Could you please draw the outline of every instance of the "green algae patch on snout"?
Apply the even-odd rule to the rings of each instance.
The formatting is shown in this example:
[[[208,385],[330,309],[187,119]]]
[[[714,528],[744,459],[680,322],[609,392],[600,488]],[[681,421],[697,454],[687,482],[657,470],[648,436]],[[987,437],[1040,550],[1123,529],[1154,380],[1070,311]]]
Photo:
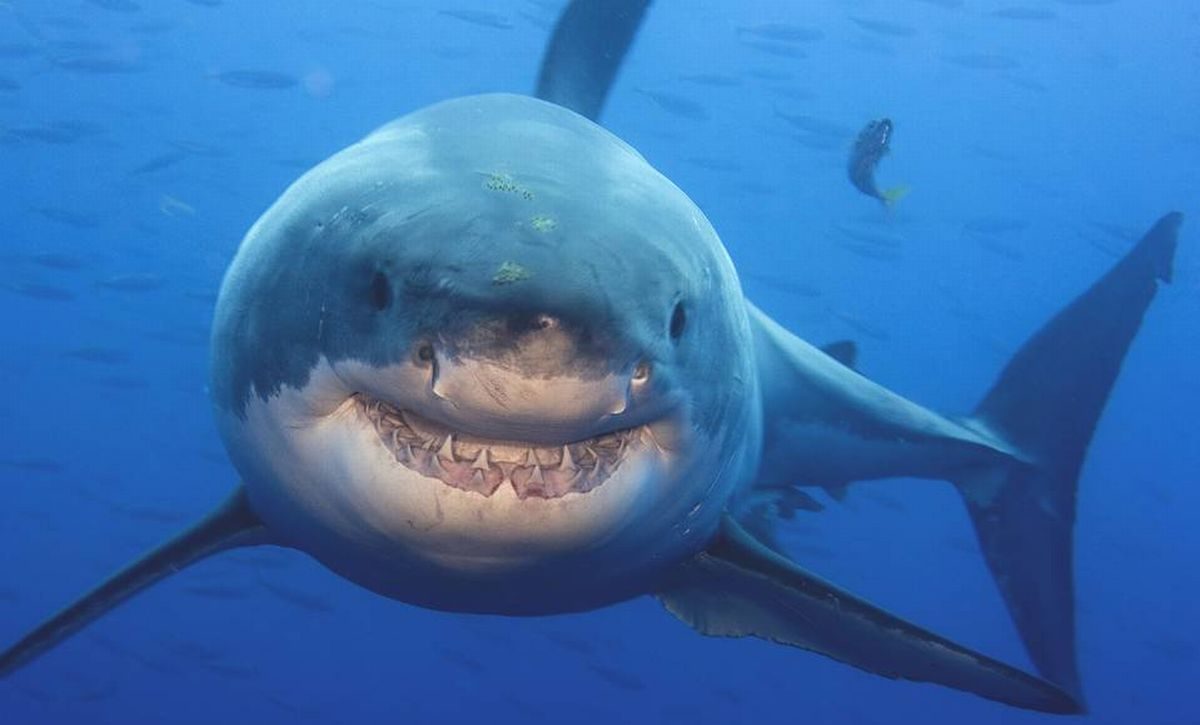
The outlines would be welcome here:
[[[497,173],[489,173],[483,183],[484,188],[490,191],[515,195],[524,200],[529,201],[534,200],[535,196],[533,192],[528,188],[520,184],[511,176],[507,174]]]
[[[531,217],[529,221],[529,226],[535,231],[542,233],[548,233],[553,231],[558,228],[558,223],[553,217],[542,214],[538,214]]]
[[[515,262],[505,261],[499,266],[492,279],[493,285],[504,285],[513,284],[530,278],[532,274],[527,268]]]

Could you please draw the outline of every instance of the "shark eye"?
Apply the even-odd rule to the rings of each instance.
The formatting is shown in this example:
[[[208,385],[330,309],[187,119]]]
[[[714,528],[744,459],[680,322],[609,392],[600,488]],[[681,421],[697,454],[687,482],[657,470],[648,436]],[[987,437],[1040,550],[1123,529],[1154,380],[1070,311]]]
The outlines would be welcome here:
[[[390,305],[392,298],[391,288],[387,278],[383,272],[377,271],[374,275],[371,281],[369,291],[369,299],[371,304],[377,311],[381,311],[385,309]]]
[[[416,361],[419,366],[427,366],[433,363],[435,356],[433,345],[427,342],[423,342],[418,345],[413,353]]]
[[[686,314],[682,302],[678,302],[675,306],[672,314],[669,326],[669,332],[670,336],[673,341],[678,341],[681,337],[686,326]]]

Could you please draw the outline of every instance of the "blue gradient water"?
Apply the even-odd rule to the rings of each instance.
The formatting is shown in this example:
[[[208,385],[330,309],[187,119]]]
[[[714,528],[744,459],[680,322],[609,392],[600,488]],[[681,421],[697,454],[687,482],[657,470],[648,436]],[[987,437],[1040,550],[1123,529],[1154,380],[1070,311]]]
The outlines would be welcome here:
[[[937,410],[967,412],[1025,336],[1106,268],[1135,235],[1168,209],[1186,212],[1175,281],[1155,301],[1101,422],[1081,482],[1076,543],[1080,661],[1093,723],[1199,723],[1200,629],[1197,624],[1200,427],[1196,427],[1199,289],[1200,9],[1187,0],[1022,0],[1040,20],[995,15],[1018,0],[864,0],[815,3],[660,0],[652,9],[602,119],[698,201],[725,239],[754,301],[811,342],[857,339],[863,373]],[[0,555],[0,641],[6,642],[220,500],[236,481],[211,424],[206,396],[207,328],[221,274],[247,227],[300,171],[391,118],[445,98],[488,90],[529,91],[557,2],[210,1],[0,1]],[[132,601],[0,686],[0,723],[609,722],[749,723],[1034,722],[1048,719],[933,686],[891,682],[800,651],[751,640],[706,640],[672,619],[650,598],[587,614],[530,620],[444,615],[383,600],[335,577],[298,553],[252,550],[219,557],[180,574]],[[978,552],[957,494],[945,483],[896,480],[854,487],[847,501],[789,523],[782,535],[794,557],[825,576],[939,632],[1023,667],[1029,666]],[[845,153],[856,129],[883,114],[896,121],[893,151],[878,170],[882,187],[905,182],[913,191],[889,214],[845,180]],[[765,22],[819,29],[820,39],[788,43],[761,38]],[[224,72],[242,68],[282,73],[257,80],[284,88],[245,88]]]

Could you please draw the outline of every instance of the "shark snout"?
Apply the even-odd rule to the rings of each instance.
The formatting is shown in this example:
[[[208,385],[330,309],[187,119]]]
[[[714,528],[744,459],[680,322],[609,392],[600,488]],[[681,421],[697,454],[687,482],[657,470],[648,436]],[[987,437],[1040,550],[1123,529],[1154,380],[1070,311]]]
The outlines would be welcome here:
[[[471,428],[504,429],[511,435],[527,439],[575,437],[624,414],[644,395],[650,379],[651,364],[635,351],[612,345],[598,345],[594,334],[551,313],[541,312],[524,316],[521,320],[495,318],[480,322],[456,338],[437,337],[418,343],[413,358],[428,368],[430,392],[447,417]]]

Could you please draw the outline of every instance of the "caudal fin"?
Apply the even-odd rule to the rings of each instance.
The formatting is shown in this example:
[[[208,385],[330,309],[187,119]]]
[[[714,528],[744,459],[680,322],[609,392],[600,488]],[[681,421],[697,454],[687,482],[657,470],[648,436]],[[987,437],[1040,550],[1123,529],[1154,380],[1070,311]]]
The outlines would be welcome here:
[[[1159,281],[1169,282],[1182,214],[1172,213],[1161,218],[1111,270],[1040,329],[1014,356],[974,413],[974,424],[1001,438],[1023,454],[1029,462],[1002,470],[977,470],[956,480],[963,494],[984,555],[1032,661],[1043,676],[1078,696],[1081,692],[1075,653],[1074,591],[1072,545],[1077,480],[1086,451],[1126,353],[1157,290]]]

